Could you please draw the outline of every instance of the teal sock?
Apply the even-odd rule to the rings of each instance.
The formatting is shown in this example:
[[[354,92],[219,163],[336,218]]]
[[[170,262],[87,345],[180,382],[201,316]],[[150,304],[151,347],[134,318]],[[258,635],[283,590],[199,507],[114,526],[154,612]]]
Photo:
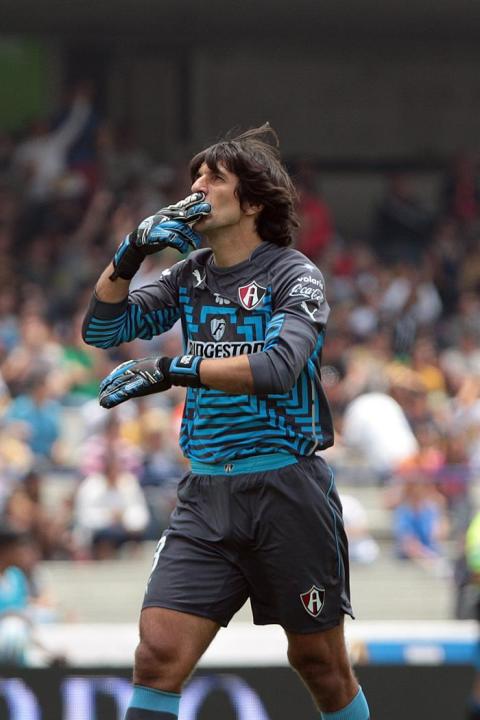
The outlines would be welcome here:
[[[143,686],[135,685],[130,703],[124,720],[177,720],[179,711],[180,695],[175,693],[166,692]]]
[[[370,717],[369,708],[361,687],[360,687],[356,695],[350,703],[341,710],[330,713],[321,713],[321,720],[369,720]]]

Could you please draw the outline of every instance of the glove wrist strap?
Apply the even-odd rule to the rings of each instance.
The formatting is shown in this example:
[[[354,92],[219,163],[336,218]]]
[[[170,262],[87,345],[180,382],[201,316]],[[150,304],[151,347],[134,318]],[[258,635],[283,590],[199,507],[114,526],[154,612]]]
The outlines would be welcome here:
[[[200,380],[200,366],[202,361],[202,357],[193,355],[184,355],[171,358],[161,358],[158,363],[159,368],[169,379],[172,385],[197,388],[206,387]]]
[[[136,231],[128,234],[117,250],[113,259],[114,271],[108,278],[112,281],[121,278],[127,280],[131,280],[139,269],[146,255],[134,244]]]

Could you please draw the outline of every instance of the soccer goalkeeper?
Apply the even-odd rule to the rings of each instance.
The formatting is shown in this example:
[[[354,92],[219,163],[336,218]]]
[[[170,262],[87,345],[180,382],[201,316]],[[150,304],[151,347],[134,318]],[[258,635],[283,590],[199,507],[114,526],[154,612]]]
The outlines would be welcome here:
[[[344,640],[343,615],[351,614],[347,544],[332,470],[317,452],[333,443],[332,419],[320,380],[321,354],[329,311],[321,272],[304,256],[290,247],[297,225],[294,187],[279,158],[276,135],[268,125],[218,143],[200,152],[191,160],[192,196],[145,221],[123,241],[109,267],[100,276],[84,324],[84,341],[103,348],[163,333],[181,318],[186,354],[175,357],[150,357],[123,363],[101,382],[100,404],[107,409],[138,396],[164,391],[176,384],[187,388],[180,444],[192,467],[179,483],[177,506],[156,551],[140,619],[140,642],[136,652],[133,695],[126,720],[176,720],[182,686],[219,630],[249,598],[255,624],[281,624],[288,638],[288,659],[306,683],[324,720],[369,720],[368,705],[350,667]],[[155,283],[129,293],[129,283],[146,255],[168,247],[195,251],[162,274]],[[203,236],[209,249],[197,249]]]

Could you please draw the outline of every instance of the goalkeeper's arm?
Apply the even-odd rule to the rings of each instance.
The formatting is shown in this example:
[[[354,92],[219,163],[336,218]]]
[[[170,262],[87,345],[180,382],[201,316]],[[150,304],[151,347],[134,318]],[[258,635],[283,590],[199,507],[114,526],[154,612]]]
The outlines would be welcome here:
[[[99,300],[108,303],[120,303],[128,296],[131,279],[116,278],[116,280],[111,279],[115,269],[112,261],[102,273],[99,278],[95,287],[95,294]]]
[[[106,408],[111,408],[130,399],[167,390],[174,385],[198,388],[202,387],[218,390],[231,394],[257,394],[264,395],[277,389],[275,385],[262,386],[252,372],[251,361],[252,355],[245,355],[231,358],[215,359],[205,359],[198,356],[185,355],[174,357],[150,357],[125,362],[115,368],[102,382],[100,388],[100,404]]]

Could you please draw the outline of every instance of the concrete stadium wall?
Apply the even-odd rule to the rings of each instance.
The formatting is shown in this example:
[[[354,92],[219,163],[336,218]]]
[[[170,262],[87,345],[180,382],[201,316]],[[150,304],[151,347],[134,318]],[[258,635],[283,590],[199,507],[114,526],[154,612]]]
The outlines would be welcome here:
[[[127,59],[124,53],[114,53],[111,65],[111,107],[115,112],[134,107],[140,130],[152,149],[168,152],[176,151],[175,143],[165,148],[165,134],[194,148],[215,139],[234,126],[251,126],[268,120],[278,129],[285,152],[290,155],[313,155],[320,158],[365,160],[398,157],[427,159],[449,156],[460,148],[478,149],[478,128],[480,116],[480,93],[477,80],[479,52],[475,47],[446,52],[440,48],[380,45],[349,47],[324,47],[319,40],[318,47],[258,46],[234,44],[231,49],[200,46],[191,48],[187,57],[182,51],[159,55],[153,50]],[[179,92],[180,63],[187,67],[188,79],[182,98]],[[188,137],[182,139],[178,133],[183,113],[187,113]]]
[[[422,156],[448,154],[465,145],[478,146],[478,123],[480,111],[480,94],[478,90],[477,55],[449,58],[431,51],[413,56],[407,47],[390,52],[387,47],[358,52],[341,49],[324,51],[320,44],[317,49],[291,52],[282,48],[271,53],[253,49],[236,49],[227,56],[210,50],[199,51],[195,64],[195,141],[201,141],[241,122],[255,124],[268,120],[279,130],[289,153],[341,158],[366,158],[388,156]]]

